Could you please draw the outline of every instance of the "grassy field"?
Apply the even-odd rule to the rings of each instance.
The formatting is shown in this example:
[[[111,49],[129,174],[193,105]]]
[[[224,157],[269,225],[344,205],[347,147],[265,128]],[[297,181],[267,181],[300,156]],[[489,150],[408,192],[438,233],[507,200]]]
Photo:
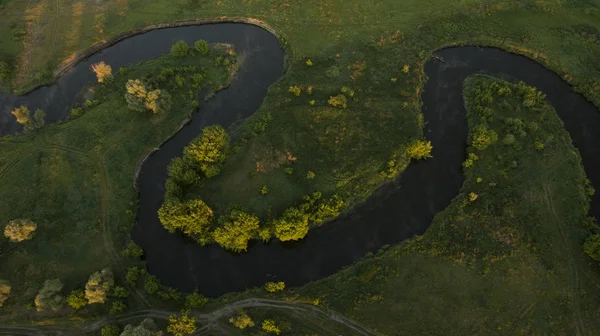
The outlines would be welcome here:
[[[133,224],[137,196],[133,187],[133,172],[147,150],[156,147],[174,132],[193,110],[192,101],[199,98],[200,88],[192,88],[191,76],[205,69],[206,81],[203,86],[218,89],[228,85],[236,67],[214,66],[215,58],[226,55],[226,51],[212,49],[209,54],[180,57],[167,56],[144,62],[121,75],[117,73],[111,82],[97,86],[95,98],[100,105],[86,109],[82,115],[69,122],[47,126],[29,133],[0,140],[0,199],[0,223],[6,223],[15,218],[29,218],[39,225],[33,240],[13,244],[4,238],[0,239],[0,252],[1,256],[0,279],[10,280],[13,293],[4,305],[0,320],[9,321],[19,314],[26,314],[44,280],[59,277],[65,285],[65,292],[82,287],[90,274],[104,267],[114,267],[118,275],[125,265],[137,262],[123,259],[121,253]],[[129,110],[124,98],[126,81],[148,75],[154,78],[169,66],[175,73],[166,79],[167,83],[160,85],[172,95],[172,108],[167,112],[155,115],[148,111],[142,112]],[[176,88],[173,82],[176,74],[187,80],[185,86]],[[182,73],[176,69],[195,65],[196,71]],[[195,98],[189,97],[188,90],[195,91]]]
[[[306,300],[318,299],[324,304],[384,334],[430,335],[590,335],[600,328],[596,317],[600,307],[598,285],[600,281],[597,264],[582,253],[581,243],[589,233],[591,222],[586,219],[588,201],[585,185],[585,175],[578,155],[554,110],[542,100],[530,108],[523,107],[524,97],[517,85],[482,76],[468,78],[463,96],[468,104],[468,119],[471,139],[482,139],[475,130],[487,119],[488,129],[496,132],[499,140],[482,150],[470,146],[468,151],[478,156],[471,167],[464,168],[466,180],[461,192],[447,209],[437,215],[426,234],[379,253],[329,278],[309,284],[291,292]],[[487,90],[495,100],[489,104],[478,103]],[[488,106],[492,111],[491,117],[483,117],[476,109]],[[511,88],[512,94],[498,95],[501,88]]]

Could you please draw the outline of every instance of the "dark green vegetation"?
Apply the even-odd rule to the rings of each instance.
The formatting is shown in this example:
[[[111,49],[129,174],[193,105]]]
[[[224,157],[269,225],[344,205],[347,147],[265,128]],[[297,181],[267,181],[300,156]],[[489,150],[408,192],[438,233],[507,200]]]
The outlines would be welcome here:
[[[145,62],[131,68],[116,69],[112,79],[94,86],[95,100],[75,109],[81,113],[66,123],[46,126],[18,136],[6,137],[0,140],[0,221],[3,229],[13,219],[26,218],[38,225],[31,239],[15,243],[4,237],[0,240],[0,279],[8,281],[10,293],[2,308],[1,321],[14,321],[23,316],[36,316],[34,300],[47,279],[61,279],[59,292],[47,290],[41,298],[51,309],[45,309],[43,315],[55,309],[59,315],[72,314],[73,310],[65,302],[78,309],[82,315],[123,311],[126,304],[134,304],[121,289],[114,293],[107,272],[91,274],[109,265],[116,274],[116,283],[135,291],[136,286],[145,287],[162,298],[171,299],[182,295],[168,289],[161,289],[157,280],[136,268],[126,274],[125,267],[134,265],[141,254],[140,248],[129,243],[129,232],[133,226],[136,195],[133,185],[134,171],[146,153],[172,135],[198,104],[200,90],[205,87],[217,90],[227,86],[236,68],[233,52],[222,47],[201,53],[193,51],[182,57],[166,56]],[[126,84],[137,79],[135,94],[140,98],[145,91],[144,110],[128,109]],[[153,103],[159,101],[166,91],[172,97],[170,107],[155,109]],[[231,60],[229,66],[215,66],[216,58]],[[89,302],[105,303],[81,307],[82,298]],[[59,287],[56,282],[47,287],[53,290]],[[91,275],[83,297],[81,291]]]
[[[446,210],[437,215],[426,234],[380,252],[329,278],[315,282],[293,291],[299,298],[314,299],[384,334],[395,334],[399,330],[411,335],[473,335],[477,334],[512,335],[556,334],[589,335],[600,328],[596,315],[600,307],[599,274],[583,254],[581,243],[588,235],[594,223],[586,216],[590,193],[578,154],[560,120],[538,91],[523,84],[512,84],[485,76],[473,76],[465,82],[464,93],[470,130],[469,141],[469,158],[464,165],[465,182],[460,193]]]

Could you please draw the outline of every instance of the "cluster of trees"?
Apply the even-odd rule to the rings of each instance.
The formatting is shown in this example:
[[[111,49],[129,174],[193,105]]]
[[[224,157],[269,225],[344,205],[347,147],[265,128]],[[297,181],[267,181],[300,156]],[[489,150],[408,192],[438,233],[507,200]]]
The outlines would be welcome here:
[[[61,309],[66,299],[59,293],[63,290],[63,285],[60,279],[52,279],[50,280],[46,280],[41,290],[40,290],[35,298],[34,303],[37,311],[39,312],[49,310],[53,311],[57,311]]]
[[[156,114],[168,111],[171,107],[171,97],[167,91],[159,89],[152,89],[150,86],[138,79],[130,80],[126,83],[126,89],[125,98],[129,109],[142,112],[149,110]]]
[[[264,285],[266,291],[271,293],[279,291],[283,291],[285,288],[285,283],[280,281],[281,282],[269,282]]]
[[[112,271],[107,268],[100,271],[93,273],[86,284],[85,289],[85,297],[89,304],[100,303],[104,303],[108,294],[114,285],[114,277]]]
[[[31,239],[34,233],[37,228],[37,224],[28,219],[16,219],[11,221],[5,226],[4,231],[4,235],[13,242],[20,242]]]
[[[177,57],[184,57],[192,53],[196,53],[200,55],[204,55],[208,54],[209,50],[209,44],[204,40],[199,40],[194,43],[194,47],[192,48],[189,47],[188,44],[181,40],[172,45],[171,50],[171,55]]]
[[[180,231],[187,235],[191,236],[202,242],[205,242],[209,235],[210,226],[213,214],[212,210],[200,199],[193,199],[185,201],[181,201],[177,199],[169,199],[162,204],[158,211],[159,218],[162,224],[168,231],[172,233]]]
[[[23,126],[25,132],[44,126],[45,122],[44,120],[46,115],[45,111],[41,109],[36,109],[34,112],[33,120],[30,114],[30,110],[25,106],[21,106],[16,108],[10,112],[15,116],[17,122]]]

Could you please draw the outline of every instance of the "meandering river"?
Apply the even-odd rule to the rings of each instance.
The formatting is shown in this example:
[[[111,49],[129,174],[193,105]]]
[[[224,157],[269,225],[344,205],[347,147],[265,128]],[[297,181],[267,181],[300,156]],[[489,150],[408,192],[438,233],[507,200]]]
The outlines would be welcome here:
[[[368,199],[347,214],[310,232],[301,242],[283,244],[276,240],[268,244],[253,242],[245,254],[230,253],[215,245],[201,247],[178,234],[171,234],[164,230],[157,217],[157,211],[163,200],[167,165],[173,157],[181,155],[184,146],[206,126],[219,123],[225,127],[252,114],[260,106],[269,86],[282,77],[284,54],[275,36],[259,27],[241,24],[214,24],[157,30],[123,40],[82,62],[52,85],[39,88],[25,96],[17,97],[0,93],[0,133],[12,133],[19,129],[9,111],[15,106],[26,104],[31,109],[42,108],[48,112],[47,122],[63,120],[67,116],[76,95],[87,82],[95,80],[89,64],[102,60],[116,68],[168,53],[171,45],[181,39],[189,43],[199,39],[232,44],[243,59],[242,65],[231,85],[203,105],[190,123],[168,141],[143,164],[139,179],[140,199],[138,221],[132,233],[133,239],[143,247],[149,271],[164,284],[187,292],[197,288],[205,295],[213,296],[261,285],[269,281],[283,281],[292,286],[299,285],[328,276],[387,244],[393,244],[425,232],[435,215],[444,209],[458,193],[463,182],[461,164],[465,157],[467,127],[462,97],[463,80],[469,75],[484,72],[523,81],[543,91],[563,121],[582,157],[586,172],[593,185],[600,189],[600,114],[597,108],[571,89],[559,76],[530,59],[492,48],[464,47],[446,48],[435,53],[444,61],[430,60],[424,67],[429,79],[422,94],[426,137],[433,142],[433,158],[411,164],[397,180],[384,186]],[[590,214],[600,218],[600,191],[592,200]]]

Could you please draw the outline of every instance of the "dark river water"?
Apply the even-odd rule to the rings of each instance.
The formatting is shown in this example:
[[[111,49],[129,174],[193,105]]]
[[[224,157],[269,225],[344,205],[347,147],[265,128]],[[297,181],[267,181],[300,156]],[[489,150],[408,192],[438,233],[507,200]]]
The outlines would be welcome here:
[[[95,79],[89,64],[102,60],[116,68],[167,53],[174,42],[182,39],[189,43],[199,39],[232,44],[243,59],[242,65],[231,85],[202,106],[191,122],[144,162],[139,178],[140,199],[138,221],[132,233],[133,238],[144,250],[149,271],[160,279],[163,284],[188,292],[197,288],[205,295],[212,296],[262,285],[269,281],[284,281],[290,286],[296,286],[328,276],[387,244],[393,244],[425,232],[436,213],[442,211],[458,193],[464,180],[460,165],[465,159],[467,127],[462,97],[462,84],[467,76],[481,72],[496,74],[525,82],[542,90],[563,121],[582,157],[586,172],[593,185],[600,189],[600,114],[594,106],[570,88],[560,77],[532,60],[492,48],[463,47],[449,48],[436,52],[445,62],[431,60],[424,66],[429,79],[422,94],[426,137],[433,142],[433,158],[411,164],[397,180],[384,186],[368,199],[347,214],[312,231],[300,242],[283,244],[275,239],[268,244],[253,242],[246,253],[238,254],[227,252],[217,245],[201,247],[178,234],[171,234],[164,230],[157,217],[157,211],[163,200],[167,166],[172,158],[181,155],[184,146],[207,125],[220,124],[226,127],[235,121],[250,115],[260,106],[269,86],[282,77],[284,54],[276,37],[258,27],[240,24],[220,24],[158,30],[126,39],[83,62],[52,85],[40,88],[23,97],[0,94],[0,133],[12,133],[19,129],[9,111],[15,106],[26,104],[30,109],[43,108],[48,112],[47,121],[52,122],[64,119],[76,95],[86,83]],[[590,214],[600,218],[600,191],[592,200]]]

